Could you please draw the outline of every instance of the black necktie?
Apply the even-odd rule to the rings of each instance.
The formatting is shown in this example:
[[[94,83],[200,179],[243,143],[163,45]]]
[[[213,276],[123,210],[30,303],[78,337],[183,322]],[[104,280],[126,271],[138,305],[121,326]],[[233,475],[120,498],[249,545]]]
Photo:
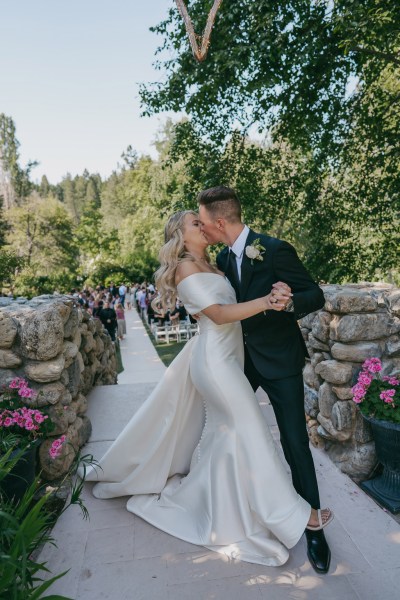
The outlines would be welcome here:
[[[232,283],[234,288],[238,295],[240,287],[240,283],[238,274],[238,270],[237,266],[236,257],[235,253],[231,250],[229,252],[229,267],[231,272],[232,278]]]

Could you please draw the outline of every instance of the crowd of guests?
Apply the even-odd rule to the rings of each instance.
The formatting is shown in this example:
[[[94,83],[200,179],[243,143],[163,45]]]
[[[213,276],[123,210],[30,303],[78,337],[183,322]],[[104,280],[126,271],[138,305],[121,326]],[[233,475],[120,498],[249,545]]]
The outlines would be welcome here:
[[[147,320],[149,326],[155,323],[161,325],[168,323],[174,324],[187,318],[187,313],[182,303],[178,299],[173,310],[164,311],[160,305],[153,306],[157,293],[153,284],[148,282],[116,285],[112,281],[109,286],[98,285],[94,288],[86,287],[80,291],[76,289],[71,290],[72,295],[76,298],[78,303],[94,317],[100,319],[113,341],[117,339],[122,340],[126,334],[125,312],[135,308],[143,320]]]

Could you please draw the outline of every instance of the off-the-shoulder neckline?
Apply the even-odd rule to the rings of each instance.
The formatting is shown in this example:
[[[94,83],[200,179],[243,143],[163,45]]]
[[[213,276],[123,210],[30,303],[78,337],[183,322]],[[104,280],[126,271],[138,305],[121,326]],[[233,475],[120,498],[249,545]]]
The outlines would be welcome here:
[[[199,275],[208,275],[217,276],[222,278],[225,279],[225,275],[221,275],[217,273],[202,271],[204,272],[198,271],[200,272],[193,273],[189,275],[184,278],[177,284],[177,288],[185,281],[191,277]]]

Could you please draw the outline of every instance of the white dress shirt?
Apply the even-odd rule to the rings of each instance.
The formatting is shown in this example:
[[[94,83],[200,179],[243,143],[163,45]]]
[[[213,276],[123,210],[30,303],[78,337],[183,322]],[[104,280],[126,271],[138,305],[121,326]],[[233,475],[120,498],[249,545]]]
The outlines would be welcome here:
[[[241,281],[241,266],[243,258],[243,255],[247,238],[249,233],[249,227],[246,225],[244,225],[243,229],[235,241],[233,245],[229,249],[235,254],[238,273],[239,281]]]

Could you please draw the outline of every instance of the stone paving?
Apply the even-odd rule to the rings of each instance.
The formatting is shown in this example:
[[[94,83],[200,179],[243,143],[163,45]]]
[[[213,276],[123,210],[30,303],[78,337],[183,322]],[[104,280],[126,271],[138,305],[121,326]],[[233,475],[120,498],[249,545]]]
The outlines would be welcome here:
[[[100,501],[91,495],[92,483],[85,484],[83,497],[90,514],[90,521],[84,521],[78,508],[70,507],[58,521],[53,531],[58,547],[46,545],[39,559],[45,561],[54,575],[68,569],[69,573],[50,587],[49,594],[61,594],[76,600],[263,600],[397,600],[400,596],[400,525],[333,465],[323,452],[313,449],[323,505],[331,506],[336,517],[326,531],[332,552],[332,562],[329,575],[316,575],[308,561],[304,536],[291,552],[289,561],[283,567],[273,568],[225,559],[220,555],[172,537],[125,510],[126,497]],[[125,370],[119,377],[119,385],[94,388],[89,397],[89,415],[93,424],[93,434],[85,450],[100,458],[161,377],[165,369],[158,357],[136,312],[127,312],[127,336],[122,343],[122,354]],[[274,434],[278,438],[277,428],[266,396],[259,393],[259,400]]]

